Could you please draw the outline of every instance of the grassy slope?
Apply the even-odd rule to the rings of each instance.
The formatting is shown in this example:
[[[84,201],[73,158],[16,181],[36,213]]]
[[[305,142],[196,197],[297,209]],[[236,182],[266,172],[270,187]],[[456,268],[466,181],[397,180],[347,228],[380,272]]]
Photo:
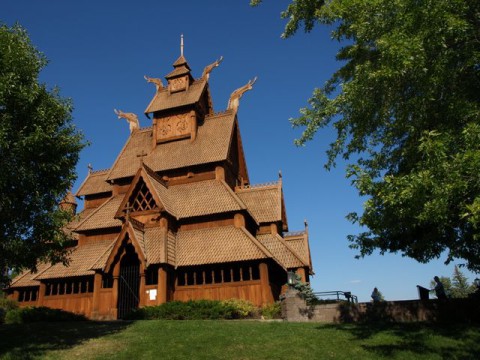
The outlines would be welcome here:
[[[74,323],[41,323],[25,325],[0,325],[0,359],[29,359],[33,358],[52,359],[156,359],[160,358],[171,359],[477,359],[480,352],[480,328],[472,326],[453,326],[435,327],[419,324],[387,325],[383,326],[347,325],[323,325],[311,323],[248,322],[243,321],[139,321],[131,323],[123,322],[101,323],[86,322]]]

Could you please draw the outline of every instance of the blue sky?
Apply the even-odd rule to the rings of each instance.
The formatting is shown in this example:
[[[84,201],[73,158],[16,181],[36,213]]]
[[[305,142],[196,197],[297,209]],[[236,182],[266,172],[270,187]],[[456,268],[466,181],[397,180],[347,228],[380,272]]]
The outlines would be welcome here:
[[[180,54],[180,34],[184,34],[185,48],[184,53],[195,77],[200,77],[204,66],[223,56],[223,63],[211,73],[210,86],[215,111],[225,110],[230,93],[257,75],[258,80],[253,89],[241,99],[238,117],[250,178],[253,184],[276,180],[282,170],[288,221],[291,231],[303,229],[304,218],[308,220],[312,258],[315,274],[311,283],[315,291],[344,290],[358,295],[360,300],[368,301],[372,290],[376,285],[388,300],[417,298],[416,284],[428,286],[434,275],[451,276],[454,265],[445,266],[442,260],[421,264],[400,255],[375,255],[359,260],[353,259],[356,253],[348,247],[347,235],[360,231],[345,219],[346,213],[362,210],[362,201],[345,177],[345,165],[340,159],[336,168],[328,172],[323,168],[327,146],[336,136],[330,129],[322,130],[306,147],[296,148],[292,142],[302,131],[292,128],[287,119],[298,116],[298,110],[305,105],[314,88],[323,84],[340,64],[334,60],[339,44],[331,40],[328,29],[319,26],[310,34],[299,33],[288,41],[279,38],[286,22],[279,17],[290,1],[266,0],[260,7],[250,8],[248,0],[227,1],[223,0],[145,1],[108,0],[100,1],[87,0],[72,2],[60,0],[39,1],[29,0],[3,0],[0,4],[0,21],[12,26],[17,21],[26,28],[35,46],[51,60],[41,75],[41,81],[60,87],[62,96],[72,98],[74,103],[74,122],[91,144],[81,155],[74,192],[86,176],[88,162],[97,170],[110,168],[129,135],[128,124],[113,113],[114,108],[138,114],[142,128],[150,125],[150,121],[142,114],[154,94],[154,86],[145,82],[143,75],[162,78],[172,70],[172,64]],[[465,270],[471,282],[476,276]]]

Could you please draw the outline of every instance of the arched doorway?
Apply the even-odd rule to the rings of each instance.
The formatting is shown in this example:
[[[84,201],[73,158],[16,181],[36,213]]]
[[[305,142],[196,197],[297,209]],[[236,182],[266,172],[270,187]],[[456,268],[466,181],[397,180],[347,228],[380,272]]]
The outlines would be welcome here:
[[[120,262],[120,270],[118,282],[118,318],[123,319],[129,313],[139,305],[139,296],[140,274],[139,268],[140,264],[138,257],[133,246],[130,244],[126,246],[126,252]]]

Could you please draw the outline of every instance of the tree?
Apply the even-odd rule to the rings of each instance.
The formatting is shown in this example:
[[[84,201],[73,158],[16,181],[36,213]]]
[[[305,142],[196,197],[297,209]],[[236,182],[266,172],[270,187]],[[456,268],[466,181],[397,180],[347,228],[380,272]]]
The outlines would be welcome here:
[[[48,90],[45,84],[40,84],[38,80],[39,72],[47,63],[45,56],[32,45],[25,30],[18,25],[11,27],[0,24],[0,207],[0,269],[35,269],[38,261],[66,261],[65,242],[70,238],[61,230],[72,215],[57,206],[64,197],[76,178],[75,169],[80,151],[84,146],[82,135],[77,131],[71,121],[72,106],[70,100],[61,98],[58,89]]]
[[[318,130],[331,125],[337,130],[337,138],[329,147],[326,168],[330,169],[339,155],[349,161],[347,176],[366,200],[362,214],[352,212],[347,218],[365,228],[364,232],[349,236],[351,247],[359,250],[358,258],[378,252],[399,252],[422,263],[446,254],[446,264],[455,259],[463,259],[469,269],[480,272],[480,2],[467,0],[329,0],[293,0],[281,17],[289,19],[283,37],[293,36],[302,24],[308,33],[318,23],[331,26],[333,38],[344,45],[336,55],[342,65],[323,86],[315,90],[308,106],[300,110],[300,117],[291,120],[294,127],[301,127],[305,130],[295,144],[302,145],[312,139]]]
[[[468,280],[464,274],[460,270],[458,266],[455,266],[453,273],[451,278],[447,277],[439,277],[444,287],[445,291],[447,295],[452,298],[467,298],[471,294],[475,292],[476,288],[474,284],[469,284]],[[436,283],[432,280],[431,284],[431,288],[435,287]]]

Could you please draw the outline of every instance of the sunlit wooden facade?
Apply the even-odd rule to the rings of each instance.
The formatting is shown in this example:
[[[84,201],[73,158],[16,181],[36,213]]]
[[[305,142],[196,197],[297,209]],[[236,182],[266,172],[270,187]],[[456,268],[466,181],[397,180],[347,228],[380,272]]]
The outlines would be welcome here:
[[[307,229],[289,234],[283,195],[281,177],[272,183],[256,185],[250,184],[237,118],[238,100],[245,91],[251,89],[254,80],[233,93],[226,111],[214,112],[208,82],[211,71],[220,61],[206,67],[201,77],[195,79],[183,54],[173,63],[174,70],[167,75],[165,87],[159,79],[145,78],[156,86],[156,93],[144,112],[153,120],[150,128],[139,128],[134,114],[117,113],[132,123],[130,136],[110,169],[90,172],[75,196],[84,200],[84,208],[69,226],[76,240],[68,266],[40,264],[37,273],[26,272],[15,278],[9,290],[10,296],[24,305],[46,306],[81,313],[93,319],[120,319],[133,308],[160,304],[173,300],[242,298],[260,306],[277,300],[287,279],[287,270],[296,271],[307,282],[312,271]],[[75,212],[76,204],[74,196],[70,196],[60,205]]]

